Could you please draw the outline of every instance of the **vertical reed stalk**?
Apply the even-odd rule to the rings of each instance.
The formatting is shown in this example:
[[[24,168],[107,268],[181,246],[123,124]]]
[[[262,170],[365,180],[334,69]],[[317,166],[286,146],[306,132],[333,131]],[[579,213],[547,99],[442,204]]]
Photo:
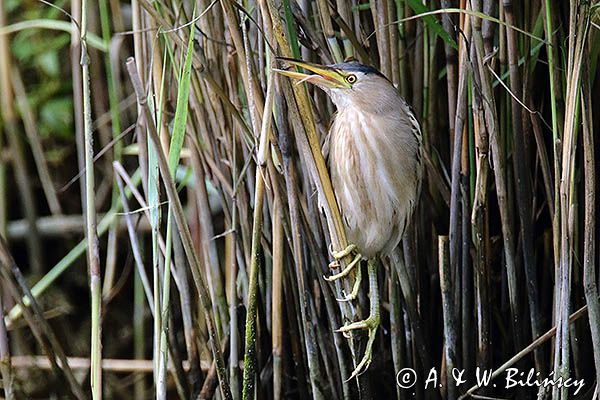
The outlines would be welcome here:
[[[393,278],[393,272],[392,271],[392,276],[389,280],[390,290],[389,288],[390,308],[390,325],[396,327],[396,329],[391,330],[390,336],[391,338],[391,350],[393,363],[395,371],[401,371],[405,359],[404,351],[402,308],[400,303],[401,295],[398,280]],[[404,394],[400,386],[396,385],[397,400],[402,399]]]
[[[6,232],[8,223],[8,200],[7,181],[7,160],[0,156],[0,235],[6,236]],[[7,42],[7,35],[0,35],[0,54],[3,64],[7,63],[10,49]],[[0,30],[6,25],[5,5],[5,1],[0,1]],[[0,84],[5,85],[9,78],[7,67],[3,67],[0,71]],[[6,148],[5,134],[3,134],[3,129],[0,132],[0,152],[4,152]],[[2,108],[4,114],[6,107],[10,107],[7,96],[2,96]],[[1,117],[4,121],[4,116]]]
[[[456,49],[448,43],[444,42],[444,50],[446,58],[447,84],[448,112],[449,131],[451,140],[454,138],[454,129],[456,109],[457,93],[457,82],[458,53]],[[455,24],[452,18],[452,14],[442,15],[443,27],[451,38],[456,41],[456,35]],[[442,0],[441,3],[442,8],[450,8],[451,4],[451,0]]]
[[[503,140],[500,136],[500,125],[497,113],[489,75],[485,73],[484,60],[483,39],[478,28],[475,37],[479,75],[482,82],[483,98],[489,100],[483,102],[486,111],[485,116],[485,121],[489,139],[494,178],[496,185],[496,193],[500,215],[503,238],[503,246],[507,280],[513,342],[516,349],[522,348],[522,328],[520,324],[520,311],[518,297],[517,276],[515,256],[515,242],[513,228],[511,221],[506,168],[506,161]]]
[[[7,400],[14,400],[15,398],[14,379],[10,351],[8,335],[4,317],[4,308],[2,298],[4,294],[3,291],[0,291],[0,373],[2,377],[2,386],[4,390],[4,395]]]
[[[107,80],[108,104],[111,117],[111,128],[113,141],[117,139],[121,132],[121,119],[118,107],[117,81],[110,58],[110,51],[104,55],[104,66]],[[116,223],[111,226],[108,236],[105,274],[103,288],[103,296],[105,299],[112,288],[117,264],[118,240],[118,227]],[[111,32],[110,25],[111,19],[109,15],[107,0],[100,0],[98,4],[99,9],[102,38],[108,46],[111,40]],[[112,158],[117,161],[121,161],[122,151],[122,143],[118,139],[114,146]],[[111,204],[114,207],[119,200],[117,187],[113,185]]]
[[[540,328],[538,298],[538,289],[533,250],[531,203],[531,186],[529,169],[525,153],[525,142],[522,115],[523,109],[521,105],[523,92],[518,64],[519,51],[517,47],[516,36],[514,29],[506,29],[511,92],[513,147],[513,162],[516,185],[517,206],[520,224],[520,232],[526,281],[532,337],[537,338],[540,334]],[[503,0],[504,14],[507,24],[515,26],[516,22],[513,13],[513,5],[512,0]],[[536,350],[535,354],[537,371],[543,371],[543,364],[540,351]]]
[[[317,0],[316,2],[320,17],[320,22],[326,39],[334,59],[337,62],[341,62],[344,58],[340,47],[336,37],[332,22],[331,21],[331,17],[327,0]]]
[[[272,336],[273,358],[273,391],[275,400],[280,400],[283,395],[283,362],[282,358],[283,352],[283,305],[284,301],[283,294],[283,277],[284,255],[284,241],[282,215],[281,205],[280,200],[275,199],[273,206],[273,244],[272,299]]]
[[[589,25],[589,9],[587,5],[580,7],[573,3],[570,8],[571,30],[568,52],[567,93],[566,97],[564,134],[562,142],[562,151],[560,190],[560,259],[559,279],[557,282],[558,292],[556,308],[557,312],[557,329],[555,347],[554,374],[567,379],[570,375],[570,346],[568,317],[571,307],[571,300],[572,268],[575,244],[574,231],[575,205],[575,159],[577,127],[577,122],[579,118],[579,105],[583,57]],[[568,389],[553,387],[553,397],[560,399],[566,399],[568,395]]]
[[[81,57],[81,29],[80,24],[82,20],[81,11],[82,9],[81,0],[71,0],[72,24],[70,50],[70,55],[72,82],[74,113],[74,127],[77,152],[78,172],[85,171],[84,125],[83,100],[82,90],[83,86],[82,78]],[[85,182],[85,173],[81,178],[79,183],[81,199],[85,198],[86,189]],[[82,213],[85,213],[85,204],[82,200]]]
[[[81,60],[84,132],[85,164],[85,204],[84,208],[86,212],[86,233],[91,301],[91,342],[90,346],[91,366],[90,382],[93,400],[98,400],[102,399],[101,309],[101,284],[99,250],[99,244],[96,223],[94,164],[93,133],[92,128],[90,77],[89,69],[90,61],[87,49],[87,0],[81,0]]]
[[[455,308],[452,294],[451,293],[451,272],[448,251],[448,236],[440,236],[438,239],[440,286],[442,299],[444,334],[444,351],[446,367],[446,390],[447,388],[446,399],[451,400],[456,399],[457,391],[456,385],[452,378],[456,366],[457,332]]]
[[[243,400],[251,400],[255,398],[255,376],[257,368],[256,349],[257,291],[258,287],[259,259],[261,251],[261,238],[263,226],[263,204],[265,191],[266,169],[266,164],[270,155],[269,137],[271,133],[272,112],[274,93],[273,74],[269,74],[267,86],[267,96],[261,121],[260,132],[258,132],[259,144],[256,157],[257,163],[255,177],[256,181],[255,186],[253,223],[252,234],[252,256],[249,274],[249,287],[245,334],[245,351],[242,396]],[[258,129],[258,120],[254,129]]]
[[[400,92],[405,99],[409,98],[408,60],[407,45],[407,32],[405,24],[400,23],[398,26],[399,41],[398,45],[399,47],[398,51],[399,55],[398,65],[399,71],[399,86]],[[405,0],[396,0],[396,8],[398,20],[403,20],[405,16]]]
[[[131,19],[133,34],[134,57],[138,62],[137,68],[142,83],[145,88],[146,80],[146,72],[144,68],[143,69],[145,57],[143,38],[143,14],[142,7],[139,0],[131,0],[131,9],[132,15]],[[138,146],[138,156],[140,169],[142,177],[142,184],[145,192],[149,197],[148,178],[150,172],[148,164],[148,145],[146,128],[143,123],[136,124],[136,130]],[[137,115],[141,115],[141,111],[138,105],[138,111]]]
[[[487,221],[489,160],[489,134],[496,129],[494,109],[487,101],[492,94],[488,71],[485,67],[483,50],[481,26],[480,21],[473,19],[473,37],[471,53],[476,61],[477,66],[473,72],[474,84],[483,87],[482,94],[473,89],[473,124],[475,135],[474,139],[476,163],[476,176],[474,184],[473,207],[471,218],[473,226],[473,240],[476,252],[474,259],[475,308],[477,317],[477,335],[476,358],[477,365],[488,368],[490,361],[490,323],[489,312],[490,308],[489,299],[489,261],[488,253],[489,243]],[[473,1],[473,9],[478,11],[479,2]],[[468,346],[468,337],[463,337],[463,345]],[[463,314],[463,318],[469,317]]]
[[[596,177],[594,150],[594,129],[592,107],[590,78],[589,49],[590,41],[588,40],[584,48],[581,93],[581,99],[583,144],[584,198],[584,224],[583,271],[584,291],[588,309],[588,314],[595,364],[596,382],[600,382],[600,303],[598,297],[597,281],[595,264],[596,256],[596,195],[595,191]]]
[[[239,346],[238,305],[239,303],[237,291],[238,275],[239,270],[237,260],[238,238],[237,228],[239,224],[238,219],[237,190],[236,188],[231,195],[231,218],[230,227],[231,233],[228,237],[228,244],[227,249],[229,260],[227,264],[229,284],[227,288],[227,295],[229,303],[229,328],[230,344],[229,375],[233,397],[237,400],[240,396],[239,361]],[[232,131],[231,139],[232,147],[232,173],[231,171],[232,185],[237,186],[238,179],[237,158],[237,139]],[[208,209],[209,204],[204,193],[205,185],[202,185],[201,191],[201,195],[206,199],[205,204]],[[204,232],[212,233],[211,225],[205,224]],[[276,370],[274,370],[274,378],[275,380]]]
[[[146,341],[145,336],[144,311],[145,305],[143,285],[139,274],[137,271],[134,276],[134,307],[133,324],[134,346],[134,357],[137,359],[145,359],[145,349]],[[140,373],[135,375],[135,380],[133,398],[135,400],[142,400],[146,398],[145,379],[144,374]]]

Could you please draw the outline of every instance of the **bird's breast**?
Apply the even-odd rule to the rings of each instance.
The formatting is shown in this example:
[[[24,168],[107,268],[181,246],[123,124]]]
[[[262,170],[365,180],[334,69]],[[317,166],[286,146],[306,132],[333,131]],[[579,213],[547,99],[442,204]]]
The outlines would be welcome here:
[[[346,226],[349,240],[357,245],[364,257],[371,257],[377,254],[391,252],[400,240],[415,204],[421,175],[419,154],[420,143],[413,131],[411,120],[400,115],[392,115],[384,116],[365,113],[350,108],[339,111],[331,127],[329,163],[333,186]]]

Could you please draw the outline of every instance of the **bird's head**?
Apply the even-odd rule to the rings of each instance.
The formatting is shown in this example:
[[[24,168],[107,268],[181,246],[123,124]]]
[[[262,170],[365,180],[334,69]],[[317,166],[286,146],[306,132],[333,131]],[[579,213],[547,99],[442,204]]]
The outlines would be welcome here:
[[[295,79],[300,83],[306,82],[316,85],[327,93],[338,108],[343,108],[349,106],[356,106],[363,110],[368,110],[375,107],[381,110],[381,106],[387,96],[397,96],[396,90],[390,81],[385,78],[377,69],[354,61],[330,65],[322,65],[286,58],[279,59],[291,66],[297,66],[309,71],[306,73],[298,72],[291,69],[273,69],[278,73]]]

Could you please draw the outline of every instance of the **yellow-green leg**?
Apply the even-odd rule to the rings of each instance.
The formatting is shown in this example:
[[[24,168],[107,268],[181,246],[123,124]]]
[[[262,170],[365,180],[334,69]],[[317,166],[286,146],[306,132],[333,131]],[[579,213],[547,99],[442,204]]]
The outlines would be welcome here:
[[[379,297],[377,278],[376,262],[373,258],[368,261],[368,269],[370,305],[370,313],[367,319],[349,324],[340,328],[335,332],[340,332],[345,333],[353,330],[362,329],[367,329],[369,332],[368,340],[364,356],[354,370],[348,380],[350,380],[364,372],[368,367],[371,362],[372,352],[372,347],[375,339],[378,326],[380,322]]]

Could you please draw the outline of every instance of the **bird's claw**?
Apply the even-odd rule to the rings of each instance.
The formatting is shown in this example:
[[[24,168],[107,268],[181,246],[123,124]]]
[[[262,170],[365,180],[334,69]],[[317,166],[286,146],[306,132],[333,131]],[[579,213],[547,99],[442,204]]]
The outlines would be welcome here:
[[[329,276],[325,276],[324,279],[328,281],[334,281],[344,277],[348,275],[352,270],[355,266],[359,264],[361,259],[362,259],[362,255],[360,254],[356,254],[356,255],[352,261],[340,272],[336,274]],[[338,263],[337,266],[339,266],[339,262],[336,260],[329,264],[330,268],[332,268],[334,264],[335,265],[334,263]],[[343,257],[346,255],[342,256]]]
[[[360,267],[357,270],[357,272],[351,293],[347,295],[346,296],[344,292],[344,297],[342,298],[335,299],[339,302],[347,302],[355,300],[357,298],[360,287],[360,285],[362,278],[362,271]]]
[[[333,257],[333,253],[335,252],[333,249],[333,244],[331,243],[329,243],[328,248],[329,255],[330,253]]]
[[[331,261],[328,266],[329,266],[329,269],[333,270],[339,268],[340,266],[339,260],[333,260],[335,261]]]
[[[360,321],[345,325],[335,331],[345,334],[344,336],[354,330],[365,329],[369,330],[369,336],[364,355],[346,382],[349,381],[365,372],[369,366],[372,359],[372,348],[380,321],[379,315],[371,315],[366,320]]]
[[[356,330],[369,330],[369,332],[377,329],[379,325],[379,317],[371,315],[366,319],[350,323],[338,328],[335,332],[341,333]]]
[[[338,251],[333,251],[332,247],[330,247],[330,251],[332,256],[337,260],[341,259],[349,255],[357,249],[357,246],[354,244],[349,244],[345,249]]]
[[[375,266],[373,260],[370,260],[368,266],[369,274],[371,305],[370,317],[365,320],[352,323],[343,326],[335,331],[343,334],[345,338],[350,339],[352,335],[353,330],[365,329],[369,331],[369,336],[364,356],[358,364],[348,379],[348,381],[364,373],[371,363],[372,355],[372,348],[378,326],[380,321],[379,312],[379,299],[377,289]],[[333,281],[345,277],[358,265],[358,268],[353,286],[351,292],[342,298],[336,300],[342,302],[353,301],[357,296],[359,291],[362,278],[362,271],[360,267],[360,262],[362,258],[361,254],[356,252],[356,245],[351,244],[343,250],[335,252],[330,250],[334,260],[328,265],[332,269],[339,267],[339,260],[354,253],[356,253],[353,259],[343,270],[336,274],[329,276],[324,276],[325,281]],[[374,275],[374,279],[370,278]]]

